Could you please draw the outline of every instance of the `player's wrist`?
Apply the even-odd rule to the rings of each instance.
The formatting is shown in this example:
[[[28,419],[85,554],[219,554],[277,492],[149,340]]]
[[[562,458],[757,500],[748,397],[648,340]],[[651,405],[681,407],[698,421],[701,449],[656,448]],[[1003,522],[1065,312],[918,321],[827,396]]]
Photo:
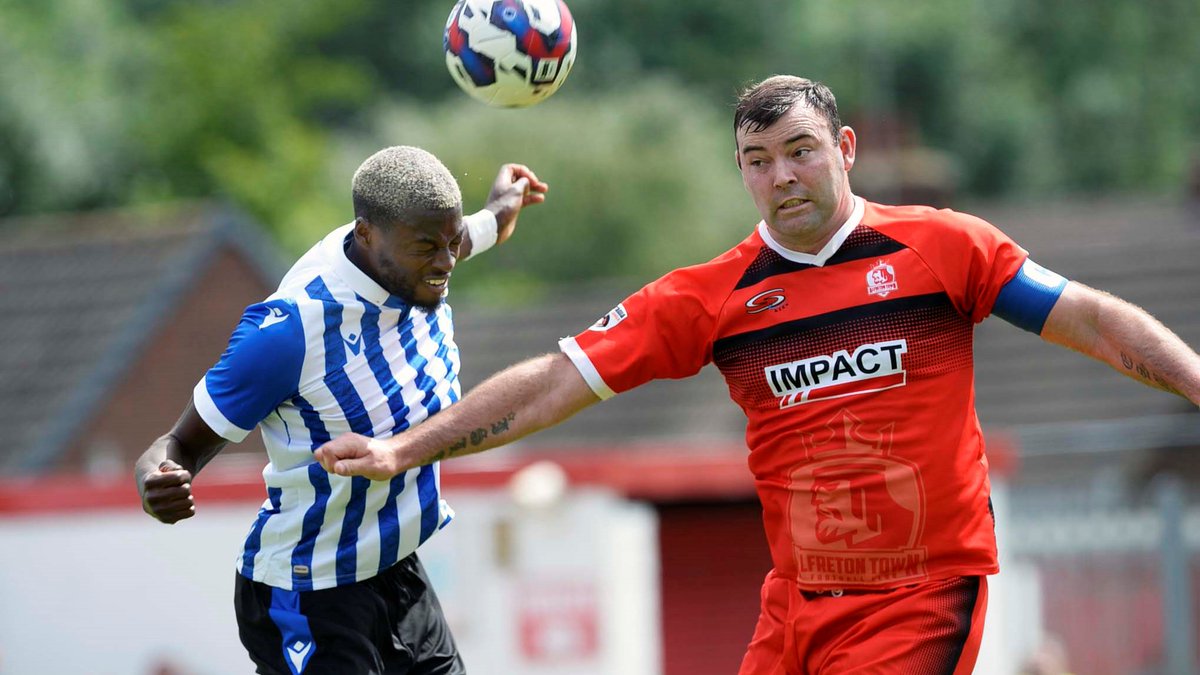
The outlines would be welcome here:
[[[153,459],[149,459],[144,456],[135,463],[134,470],[135,487],[141,500],[145,501],[146,483],[147,478],[157,471],[157,462]]]
[[[469,257],[473,257],[491,248],[496,245],[499,232],[497,215],[487,207],[477,212],[464,217],[464,224],[471,241],[471,251]]]
[[[370,439],[367,443],[367,451],[376,461],[379,469],[393,477],[400,473],[397,456],[399,449],[399,443],[396,437],[385,439]]]

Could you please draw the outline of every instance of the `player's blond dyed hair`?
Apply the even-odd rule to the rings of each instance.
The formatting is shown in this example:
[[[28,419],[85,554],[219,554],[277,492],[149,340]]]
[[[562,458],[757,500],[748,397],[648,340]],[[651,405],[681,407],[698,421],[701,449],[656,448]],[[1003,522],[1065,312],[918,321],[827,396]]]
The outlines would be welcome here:
[[[352,181],[352,196],[355,215],[379,227],[409,221],[409,215],[457,209],[461,210],[462,198],[459,186],[447,168],[432,154],[422,149],[410,146],[392,146],[378,151],[363,162],[354,174]]]

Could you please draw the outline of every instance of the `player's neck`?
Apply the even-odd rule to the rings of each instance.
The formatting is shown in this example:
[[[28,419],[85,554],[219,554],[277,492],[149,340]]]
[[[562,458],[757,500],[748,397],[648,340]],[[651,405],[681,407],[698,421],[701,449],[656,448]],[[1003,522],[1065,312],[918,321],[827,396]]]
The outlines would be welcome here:
[[[364,248],[359,245],[354,237],[350,237],[345,249],[346,256],[351,263],[377,284],[384,288],[380,276],[371,264],[370,259]]]
[[[813,232],[811,236],[787,235],[773,230],[772,234],[778,244],[791,251],[812,255],[819,254],[832,238],[841,225],[835,226],[831,224],[835,221],[830,221],[818,232]]]
[[[787,234],[776,231],[772,229],[771,234],[778,244],[794,252],[812,255],[818,255],[849,220],[854,211],[854,199],[853,195],[848,195],[828,220],[819,227],[809,231]]]

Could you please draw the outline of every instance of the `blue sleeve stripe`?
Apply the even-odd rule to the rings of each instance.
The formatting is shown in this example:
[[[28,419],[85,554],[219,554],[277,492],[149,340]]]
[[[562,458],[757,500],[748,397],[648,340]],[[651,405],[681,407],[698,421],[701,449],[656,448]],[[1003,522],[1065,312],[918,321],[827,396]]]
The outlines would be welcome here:
[[[1068,283],[1065,278],[1041,266],[1027,258],[1014,277],[1002,287],[993,306],[992,313],[1020,328],[1039,335],[1049,314]]]

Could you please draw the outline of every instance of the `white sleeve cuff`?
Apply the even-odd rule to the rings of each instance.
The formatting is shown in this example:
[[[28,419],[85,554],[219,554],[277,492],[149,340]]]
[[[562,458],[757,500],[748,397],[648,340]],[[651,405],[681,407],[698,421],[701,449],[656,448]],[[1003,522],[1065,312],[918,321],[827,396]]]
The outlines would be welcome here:
[[[560,339],[559,344],[560,351],[567,355],[596,395],[602,400],[615,396],[615,392],[607,385],[594,366],[587,355],[578,344],[574,337]]]
[[[227,419],[223,413],[218,408],[207,390],[206,382],[203,377],[193,389],[193,405],[201,417],[213,431],[223,438],[235,443],[240,442],[249,434],[251,430],[243,429]]]
[[[491,248],[496,244],[498,237],[498,225],[495,214],[485,208],[476,213],[464,216],[463,221],[472,243],[471,252],[467,259],[471,258]]]

